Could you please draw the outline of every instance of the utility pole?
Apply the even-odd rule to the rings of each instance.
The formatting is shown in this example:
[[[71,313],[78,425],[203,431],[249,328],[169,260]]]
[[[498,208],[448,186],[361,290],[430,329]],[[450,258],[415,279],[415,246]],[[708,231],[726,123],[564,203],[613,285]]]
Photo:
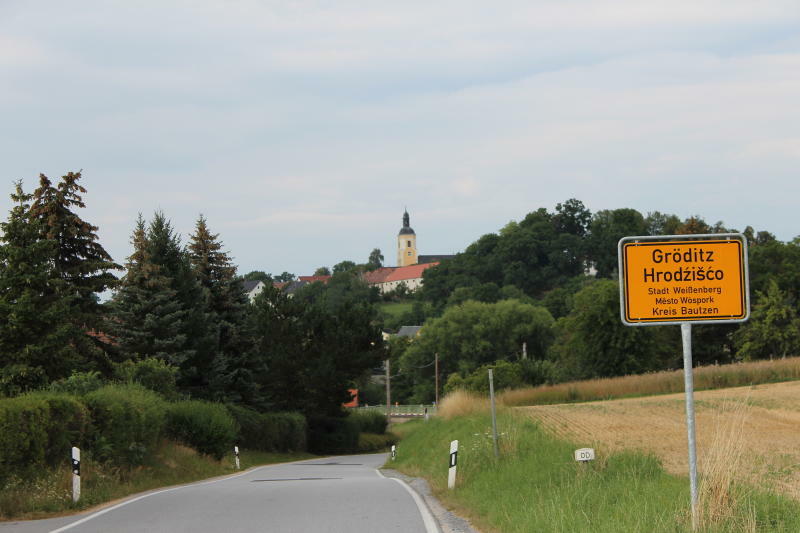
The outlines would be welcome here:
[[[385,359],[386,379],[386,417],[390,416],[391,398],[390,375],[390,359]]]
[[[435,355],[435,403],[438,411],[439,403],[439,372],[438,351]]]

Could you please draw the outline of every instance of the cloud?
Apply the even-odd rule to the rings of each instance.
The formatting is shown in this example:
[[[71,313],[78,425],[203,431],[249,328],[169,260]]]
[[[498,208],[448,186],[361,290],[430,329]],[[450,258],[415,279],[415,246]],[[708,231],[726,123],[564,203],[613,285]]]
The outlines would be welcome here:
[[[402,209],[407,204],[420,239],[434,253],[450,252],[534,209],[577,196],[593,209],[624,207],[689,214],[767,228],[788,239],[797,231],[781,209],[791,208],[792,196],[773,191],[794,192],[798,149],[800,42],[792,32],[800,22],[796,2],[703,1],[623,1],[509,2],[502,8],[483,2],[267,2],[240,0],[232,2],[94,2],[79,10],[60,2],[9,2],[0,7],[0,155],[6,180],[84,168],[92,216],[104,223],[100,233],[123,258],[136,212],[163,208],[183,234],[189,233],[202,210],[246,269],[305,271],[314,265],[363,256],[375,246],[392,251]]]

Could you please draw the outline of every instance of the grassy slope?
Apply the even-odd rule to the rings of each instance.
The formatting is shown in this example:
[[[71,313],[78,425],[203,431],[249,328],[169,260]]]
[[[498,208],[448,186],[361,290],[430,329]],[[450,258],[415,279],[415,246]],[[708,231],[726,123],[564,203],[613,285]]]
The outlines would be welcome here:
[[[587,465],[575,464],[572,454],[579,446],[552,436],[542,430],[534,423],[504,412],[499,419],[502,448],[501,460],[496,461],[493,456],[490,434],[490,418],[485,414],[477,414],[445,420],[417,421],[398,426],[396,431],[405,435],[398,448],[397,468],[409,474],[427,478],[439,497],[474,520],[477,526],[485,531],[520,532],[677,532],[690,531],[688,507],[688,480],[665,473],[655,457],[633,452],[619,453]],[[728,506],[702,530],[710,532],[759,531],[800,531],[800,505],[785,498],[738,487],[727,496]],[[458,483],[454,491],[446,490],[448,442],[453,439],[460,440]]]
[[[36,478],[12,479],[0,488],[0,520],[44,518],[80,510],[140,492],[171,485],[181,484],[234,472],[234,457],[226,457],[219,461],[200,454],[189,448],[170,442],[164,442],[149,463],[131,470],[126,470],[95,464],[87,457],[82,462],[82,498],[76,505],[71,502],[71,473],[68,464],[57,470],[43,472]],[[308,454],[279,454],[256,451],[242,450],[240,456],[242,470],[259,465],[292,461],[312,457]]]

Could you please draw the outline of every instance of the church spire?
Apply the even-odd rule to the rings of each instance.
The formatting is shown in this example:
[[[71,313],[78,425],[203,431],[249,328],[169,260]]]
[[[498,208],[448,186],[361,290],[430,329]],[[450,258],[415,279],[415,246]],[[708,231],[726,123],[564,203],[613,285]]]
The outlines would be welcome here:
[[[398,235],[406,235],[411,234],[411,235],[415,234],[414,230],[410,226],[410,217],[406,207],[403,216],[403,225]]]

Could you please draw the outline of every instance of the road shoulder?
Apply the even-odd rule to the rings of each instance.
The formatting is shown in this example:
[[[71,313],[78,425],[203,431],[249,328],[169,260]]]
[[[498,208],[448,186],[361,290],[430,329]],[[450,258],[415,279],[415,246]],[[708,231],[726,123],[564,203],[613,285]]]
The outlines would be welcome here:
[[[392,469],[381,469],[380,472],[386,477],[399,479],[405,482],[409,486],[421,497],[436,520],[443,533],[482,533],[476,529],[465,519],[456,515],[444,507],[433,495],[427,481],[421,478],[414,478]]]

